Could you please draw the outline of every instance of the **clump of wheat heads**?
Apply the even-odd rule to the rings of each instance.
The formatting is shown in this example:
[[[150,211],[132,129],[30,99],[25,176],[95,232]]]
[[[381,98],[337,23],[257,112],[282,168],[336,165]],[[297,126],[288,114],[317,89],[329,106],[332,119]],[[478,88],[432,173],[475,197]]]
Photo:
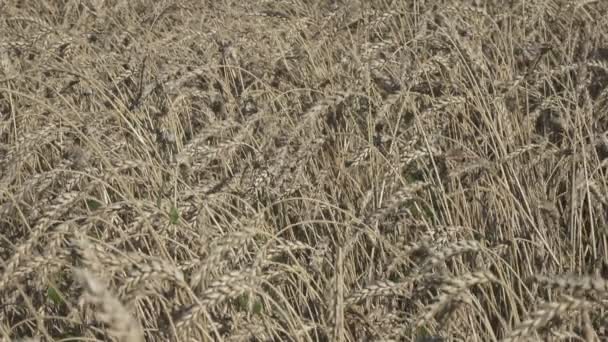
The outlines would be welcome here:
[[[203,317],[208,310],[228,299],[235,298],[242,294],[256,291],[255,284],[256,278],[254,268],[247,270],[241,270],[229,272],[219,277],[210,283],[202,292],[196,303],[191,305],[186,309],[182,311],[176,319],[175,324],[176,328],[181,329],[187,327],[191,324],[195,323],[199,318]]]
[[[606,294],[608,294],[608,281],[600,277],[565,275],[536,275],[531,277],[531,280],[545,288],[550,288],[572,293],[572,296],[566,294],[557,300],[541,304],[539,308],[531,314],[530,317],[514,328],[503,341],[518,341],[534,335],[539,330],[547,327],[551,321],[558,317],[567,315],[574,311],[579,311],[583,310],[583,315],[586,316],[584,310],[594,309],[604,302]],[[596,301],[591,301],[591,297],[596,297]],[[588,331],[593,330],[588,325]]]
[[[510,332],[507,337],[502,340],[504,342],[511,342],[531,339],[538,330],[545,327],[556,317],[565,315],[573,311],[588,309],[595,307],[594,303],[583,299],[579,299],[567,296],[564,296],[561,300],[542,304],[539,308],[530,315],[530,318],[527,319]]]
[[[143,331],[139,323],[129,312],[117,298],[111,293],[101,281],[96,278],[87,270],[75,270],[75,275],[84,288],[84,301],[95,306],[97,316],[101,322],[107,325],[109,334],[122,342],[143,342],[144,338]]]
[[[440,293],[436,302],[430,305],[416,323],[418,326],[422,326],[435,317],[443,318],[448,316],[455,308],[457,304],[461,303],[472,304],[469,291],[472,287],[482,285],[488,283],[499,283],[498,278],[491,273],[486,271],[479,271],[463,275],[457,277],[445,278],[439,289]]]

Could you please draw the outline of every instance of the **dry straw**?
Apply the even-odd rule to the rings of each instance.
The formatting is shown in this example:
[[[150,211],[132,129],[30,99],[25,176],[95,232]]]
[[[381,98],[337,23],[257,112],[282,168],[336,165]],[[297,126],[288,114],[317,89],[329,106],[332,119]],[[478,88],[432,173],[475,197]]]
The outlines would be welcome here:
[[[540,339],[608,340],[603,314],[606,294],[608,122],[605,115],[608,95],[608,1],[467,1],[451,7],[439,0],[413,1],[198,1],[160,2],[140,0],[111,2],[0,1],[0,299],[0,340],[17,340],[30,336],[51,342],[73,338],[151,341],[248,340],[422,341],[439,339],[477,341]],[[94,321],[77,304],[80,296],[98,316]]]

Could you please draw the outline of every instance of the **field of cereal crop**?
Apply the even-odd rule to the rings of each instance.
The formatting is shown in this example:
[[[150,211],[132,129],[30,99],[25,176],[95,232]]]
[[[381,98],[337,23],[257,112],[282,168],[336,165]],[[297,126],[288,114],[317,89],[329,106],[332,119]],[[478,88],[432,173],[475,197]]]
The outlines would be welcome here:
[[[275,0],[78,0],[38,1],[0,0],[0,341],[416,341],[608,341],[608,1],[526,0],[495,1],[487,0]]]

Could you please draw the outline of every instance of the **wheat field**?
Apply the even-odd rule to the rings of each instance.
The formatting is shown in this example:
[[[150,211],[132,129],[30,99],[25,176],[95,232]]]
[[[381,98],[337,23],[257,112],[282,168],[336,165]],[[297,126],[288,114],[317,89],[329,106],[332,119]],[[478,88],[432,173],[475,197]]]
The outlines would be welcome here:
[[[524,0],[497,1],[483,0],[283,0],[84,0],[30,1],[0,0],[0,341],[586,341],[608,341],[608,1]]]

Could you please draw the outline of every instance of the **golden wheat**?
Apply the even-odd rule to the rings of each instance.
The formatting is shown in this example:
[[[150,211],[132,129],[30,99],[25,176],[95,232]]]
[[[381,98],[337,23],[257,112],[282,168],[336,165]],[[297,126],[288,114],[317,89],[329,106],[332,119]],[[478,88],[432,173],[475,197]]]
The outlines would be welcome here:
[[[608,339],[604,317],[607,269],[606,208],[608,61],[608,3],[604,1],[458,1],[447,6],[443,1],[197,1],[161,2],[140,1],[0,2],[0,299],[0,339],[46,341],[104,339],[162,341],[238,340],[349,341],[372,340],[419,341],[429,340]]]

